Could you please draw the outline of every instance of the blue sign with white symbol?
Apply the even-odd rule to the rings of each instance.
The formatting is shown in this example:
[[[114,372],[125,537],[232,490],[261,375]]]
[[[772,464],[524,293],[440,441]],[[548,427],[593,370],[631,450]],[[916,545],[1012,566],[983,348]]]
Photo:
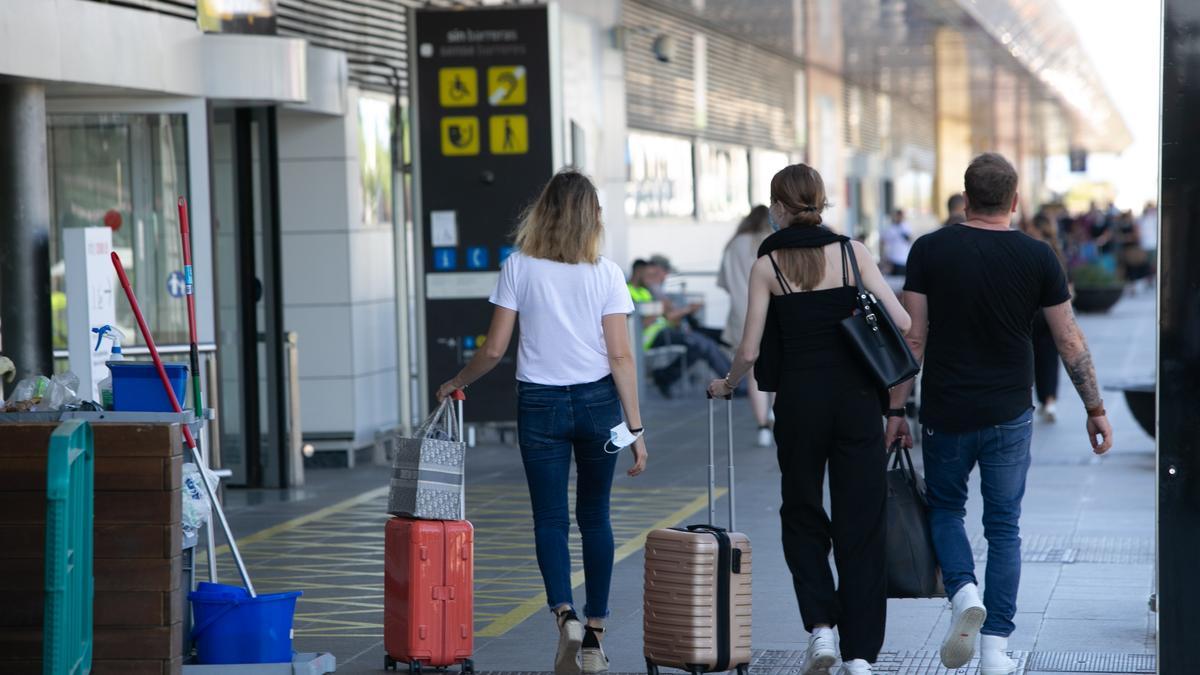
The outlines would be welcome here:
[[[172,271],[169,275],[166,281],[167,290],[170,296],[176,298],[183,297],[187,288],[187,284],[185,280],[184,274],[179,271]]]
[[[512,246],[504,246],[499,248],[499,263],[502,265],[511,254],[515,252],[516,248]]]
[[[467,249],[466,264],[468,269],[478,270],[487,269],[488,265],[488,250],[484,247],[472,247]]]
[[[466,349],[471,350],[475,349],[476,345],[476,341],[475,336],[467,336],[463,338],[463,347]]]
[[[453,248],[433,248],[434,260],[434,269],[438,271],[448,271],[456,269],[457,265],[457,251]]]

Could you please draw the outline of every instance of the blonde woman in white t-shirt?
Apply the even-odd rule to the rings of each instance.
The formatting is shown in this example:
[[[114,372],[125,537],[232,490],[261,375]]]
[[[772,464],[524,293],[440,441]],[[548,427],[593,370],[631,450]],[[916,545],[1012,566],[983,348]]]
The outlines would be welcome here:
[[[516,321],[520,321],[517,373],[519,442],[532,502],[537,556],[548,600],[560,632],[554,672],[562,674],[606,672],[608,663],[600,644],[606,619],[614,553],[613,535],[609,515],[609,497],[619,449],[609,442],[611,430],[622,430],[624,437],[637,436],[631,447],[635,458],[629,476],[642,474],[647,458],[638,403],[636,374],[626,321],[634,308],[620,267],[598,255],[603,229],[597,192],[588,177],[571,170],[555,175],[525,215],[515,237],[518,250],[505,261],[490,301],[495,307],[486,342],[466,367],[437,390],[439,401],[488,373],[506,354]],[[578,468],[576,518],[582,536],[586,595],[583,624],[575,613],[570,576],[568,482],[572,455]]]

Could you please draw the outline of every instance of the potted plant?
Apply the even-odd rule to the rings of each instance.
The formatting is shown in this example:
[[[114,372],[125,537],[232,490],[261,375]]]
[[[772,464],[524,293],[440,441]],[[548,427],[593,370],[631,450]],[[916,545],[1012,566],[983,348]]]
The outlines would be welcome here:
[[[1071,272],[1071,279],[1074,285],[1073,305],[1079,313],[1103,313],[1109,311],[1122,297],[1124,286],[1115,274],[1099,264],[1089,263],[1074,268]]]

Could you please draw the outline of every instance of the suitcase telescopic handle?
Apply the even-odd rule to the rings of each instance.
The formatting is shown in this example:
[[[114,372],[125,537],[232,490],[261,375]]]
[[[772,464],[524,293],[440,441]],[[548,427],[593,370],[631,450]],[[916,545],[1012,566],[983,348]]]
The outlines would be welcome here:
[[[728,488],[729,532],[736,531],[735,506],[735,479],[733,433],[732,422],[732,394],[721,397],[726,401],[726,424],[728,436],[727,442],[728,456]],[[711,393],[706,393],[708,401],[708,492],[709,524],[716,526],[715,497],[715,477],[714,406],[714,398]]]
[[[465,392],[461,389],[456,389],[451,393],[451,397],[455,402],[457,417],[457,424],[458,440],[466,447],[466,439],[464,434],[463,403],[466,399]],[[464,451],[462,484],[459,491],[460,495],[460,515],[465,521],[466,517],[465,490],[466,490],[465,473],[466,458]]]

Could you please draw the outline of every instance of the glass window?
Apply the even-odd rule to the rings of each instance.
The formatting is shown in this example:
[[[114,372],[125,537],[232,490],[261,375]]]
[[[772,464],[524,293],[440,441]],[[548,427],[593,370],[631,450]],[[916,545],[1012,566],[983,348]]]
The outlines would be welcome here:
[[[626,212],[628,216],[645,218],[662,217],[691,217],[695,211],[695,185],[693,168],[692,143],[686,139],[662,135],[631,131],[628,135],[627,147],[628,175],[626,191]]]
[[[751,193],[752,205],[770,205],[770,182],[776,173],[791,164],[789,155],[784,152],[760,149],[754,149],[751,153]]]
[[[179,196],[189,197],[184,115],[175,114],[50,115],[48,139],[51,208],[50,257],[54,348],[66,348],[65,264],[63,258],[63,231],[69,227],[112,227],[114,250],[120,255],[154,339],[160,345],[188,343],[186,304],[182,282],[182,252],[176,203]],[[128,303],[121,297],[116,303],[117,326],[126,334],[126,344],[143,344]]]
[[[720,221],[740,219],[745,216],[749,208],[749,162],[747,148],[706,142],[698,144],[697,161],[699,175],[698,186],[699,212],[702,219],[709,221]]]
[[[364,96],[358,99],[359,151],[360,177],[364,225],[391,224],[393,204],[392,193],[391,124],[391,101]]]

